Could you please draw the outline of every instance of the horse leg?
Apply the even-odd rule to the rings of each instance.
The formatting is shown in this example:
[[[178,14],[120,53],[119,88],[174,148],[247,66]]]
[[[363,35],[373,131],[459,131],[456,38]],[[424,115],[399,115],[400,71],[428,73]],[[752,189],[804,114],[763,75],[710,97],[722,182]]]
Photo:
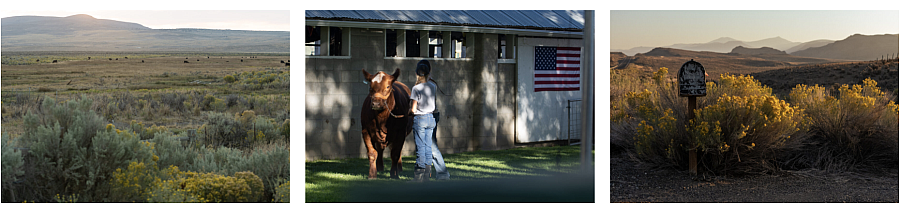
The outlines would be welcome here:
[[[404,141],[403,139],[399,139],[392,144],[391,153],[391,163],[392,161],[390,177],[394,179],[399,179],[399,173],[403,171],[402,166],[402,158],[401,154]]]

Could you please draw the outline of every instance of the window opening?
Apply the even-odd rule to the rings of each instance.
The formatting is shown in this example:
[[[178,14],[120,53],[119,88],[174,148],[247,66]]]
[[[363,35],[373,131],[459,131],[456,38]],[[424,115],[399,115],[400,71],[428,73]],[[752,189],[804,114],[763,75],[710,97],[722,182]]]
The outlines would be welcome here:
[[[465,37],[464,33],[460,32],[451,32],[451,50],[454,54],[450,57],[453,58],[464,58],[466,54],[465,53],[465,46],[463,42],[465,42]]]
[[[429,43],[428,41],[429,47],[429,53],[428,53],[430,57],[440,58],[443,57],[442,52],[442,47],[443,41],[442,32],[438,31],[429,31]]]
[[[409,57],[418,57],[420,56],[419,37],[419,31],[415,30],[407,30],[406,37],[406,56]]]
[[[320,37],[320,27],[306,26],[306,36],[305,49],[306,47],[305,55],[320,55],[320,48],[321,44]]]
[[[328,27],[330,28],[329,39],[329,56],[342,56],[342,47],[343,41],[342,28],[338,27]]]
[[[398,46],[397,37],[397,30],[387,29],[385,33],[386,39],[386,47],[385,56],[388,57],[396,57],[398,56],[397,51],[397,44]]]

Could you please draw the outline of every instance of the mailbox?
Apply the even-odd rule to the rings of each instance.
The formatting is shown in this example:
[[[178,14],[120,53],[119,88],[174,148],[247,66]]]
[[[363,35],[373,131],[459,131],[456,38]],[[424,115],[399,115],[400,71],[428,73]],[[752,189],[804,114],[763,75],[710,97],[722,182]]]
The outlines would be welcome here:
[[[705,70],[701,64],[691,59],[691,60],[683,64],[680,69],[678,73],[678,80],[679,96],[685,97],[689,97],[706,96],[706,92],[707,93],[705,80],[706,74]]]

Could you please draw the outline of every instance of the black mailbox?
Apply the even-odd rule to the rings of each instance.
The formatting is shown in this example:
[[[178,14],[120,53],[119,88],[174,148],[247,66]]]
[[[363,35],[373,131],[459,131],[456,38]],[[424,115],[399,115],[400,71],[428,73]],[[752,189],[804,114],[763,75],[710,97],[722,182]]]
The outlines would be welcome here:
[[[706,96],[706,85],[705,80],[706,74],[705,70],[701,64],[691,59],[691,60],[683,64],[678,73],[678,80],[679,96],[686,97]]]

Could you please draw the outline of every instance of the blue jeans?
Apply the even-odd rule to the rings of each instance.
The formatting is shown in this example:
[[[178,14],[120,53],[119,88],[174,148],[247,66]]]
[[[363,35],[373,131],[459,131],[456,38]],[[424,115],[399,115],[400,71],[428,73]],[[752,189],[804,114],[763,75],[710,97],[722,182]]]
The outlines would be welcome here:
[[[449,179],[450,175],[446,168],[446,166],[441,153],[438,147],[436,136],[436,127],[432,136],[432,145],[431,149],[433,158],[433,164],[436,172],[435,179]],[[439,121],[440,117],[436,115],[434,119],[436,125]]]
[[[427,165],[431,165],[433,157],[432,154],[432,139],[436,125],[436,122],[431,114],[424,115],[420,115],[414,116],[413,132],[414,134],[416,146],[416,169],[424,169]]]

